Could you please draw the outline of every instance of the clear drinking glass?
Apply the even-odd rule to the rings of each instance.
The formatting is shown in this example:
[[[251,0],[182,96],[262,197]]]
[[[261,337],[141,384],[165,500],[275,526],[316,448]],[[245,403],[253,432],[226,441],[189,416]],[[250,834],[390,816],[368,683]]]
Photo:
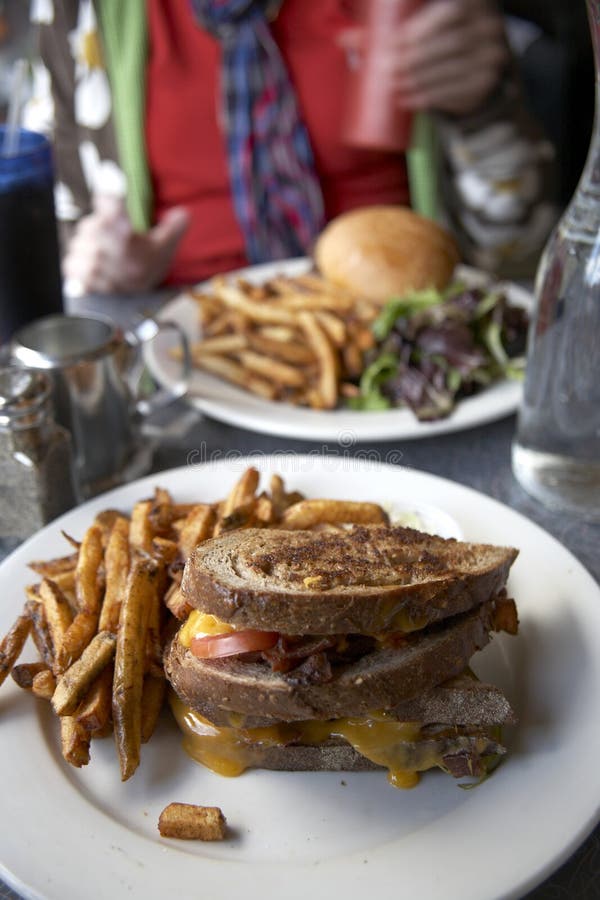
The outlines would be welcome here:
[[[411,139],[412,112],[399,106],[396,90],[388,71],[382,68],[380,48],[390,34],[422,4],[423,0],[359,0],[356,4],[360,20],[365,32],[365,45],[358,64],[349,71],[345,102],[342,136],[344,142],[354,146],[398,152],[407,148]]]
[[[540,261],[535,284],[536,305],[529,332],[526,379],[512,456],[514,474],[527,491],[550,507],[582,514],[588,518],[600,520],[600,0],[586,0],[592,37],[596,69],[596,111],[592,141],[587,161],[575,195],[551,236]]]

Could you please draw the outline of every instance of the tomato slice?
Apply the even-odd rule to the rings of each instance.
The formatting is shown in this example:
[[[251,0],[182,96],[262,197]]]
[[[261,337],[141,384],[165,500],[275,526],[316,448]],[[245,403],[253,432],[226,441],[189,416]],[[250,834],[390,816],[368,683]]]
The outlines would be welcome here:
[[[272,632],[249,629],[232,632],[191,638],[190,651],[199,658],[210,659],[230,656],[242,653],[265,650],[274,646],[278,639],[278,632]]]

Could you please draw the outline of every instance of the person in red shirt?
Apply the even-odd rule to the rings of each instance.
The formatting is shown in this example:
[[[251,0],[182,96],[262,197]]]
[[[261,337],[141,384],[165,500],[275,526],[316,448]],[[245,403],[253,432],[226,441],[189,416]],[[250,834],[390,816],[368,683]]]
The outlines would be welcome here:
[[[146,0],[148,51],[145,72],[145,143],[153,196],[152,227],[143,232],[133,227],[121,197],[96,195],[93,210],[79,220],[63,258],[65,276],[86,292],[115,293],[145,290],[163,283],[191,283],[254,261],[248,245],[248,221],[244,222],[244,200],[237,203],[232,181],[230,136],[224,127],[221,89],[223,40],[195,20],[189,0]],[[350,59],[362,42],[353,0],[285,0],[262,4],[272,16],[268,27],[286,68],[302,124],[308,134],[312,156],[311,176],[316,175],[322,208],[313,215],[312,228],[346,210],[375,203],[410,203],[405,154],[353,148],[341,141],[342,102]],[[428,0],[395,33],[390,33],[381,58],[396,86],[398,102],[412,110],[435,109],[451,115],[464,115],[479,107],[500,80],[508,55],[501,16],[489,0]],[[196,7],[211,7],[211,3],[197,0]],[[306,239],[298,245],[307,249]]]

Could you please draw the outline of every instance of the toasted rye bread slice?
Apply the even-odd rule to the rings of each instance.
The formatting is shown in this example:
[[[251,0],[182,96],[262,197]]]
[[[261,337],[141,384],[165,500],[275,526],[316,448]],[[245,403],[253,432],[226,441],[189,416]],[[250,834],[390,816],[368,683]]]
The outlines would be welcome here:
[[[501,690],[493,685],[481,682],[475,677],[465,674],[449,680],[410,700],[399,703],[387,711],[388,715],[400,722],[418,722],[423,725],[438,724],[452,725],[487,726],[515,724],[517,720],[511,705]],[[196,696],[193,706],[195,711],[218,727],[230,727],[247,729],[269,727],[279,723],[275,718],[252,713],[246,715],[224,709],[219,704]]]
[[[190,605],[236,626],[279,631],[287,634],[378,633],[389,631],[411,631],[465,611],[492,598],[505,584],[510,567],[519,552],[515,549],[443,539],[406,528],[374,527],[355,527],[343,533],[249,529],[230,533],[199,545],[185,567],[182,590]]]
[[[375,709],[393,709],[400,703],[414,698],[446,680],[463,672],[473,654],[488,643],[494,608],[493,600],[461,615],[427,633],[417,636],[404,648],[378,650],[336,670],[330,682],[316,684],[302,684],[295,681],[292,674],[273,673],[264,665],[234,657],[211,660],[199,660],[174,637],[165,654],[165,672],[180,699],[191,707],[208,702],[229,710],[252,715],[258,714],[284,721],[308,719],[326,719],[349,715],[361,715]]]

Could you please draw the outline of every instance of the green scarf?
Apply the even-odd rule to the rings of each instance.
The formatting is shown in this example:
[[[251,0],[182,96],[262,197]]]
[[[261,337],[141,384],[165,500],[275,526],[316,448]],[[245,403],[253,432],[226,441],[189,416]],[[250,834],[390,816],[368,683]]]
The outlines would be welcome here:
[[[420,214],[435,221],[438,219],[440,202],[439,192],[440,187],[438,174],[439,170],[438,149],[435,127],[432,117],[425,113],[418,113],[414,118],[411,136],[411,143],[406,155],[411,207]]]
[[[145,138],[145,76],[148,40],[145,0],[96,0],[97,7],[105,54],[105,60],[112,91],[114,127],[121,165],[127,180],[127,205],[129,215],[135,230],[146,231],[151,226],[153,202],[151,182],[147,161]]]

